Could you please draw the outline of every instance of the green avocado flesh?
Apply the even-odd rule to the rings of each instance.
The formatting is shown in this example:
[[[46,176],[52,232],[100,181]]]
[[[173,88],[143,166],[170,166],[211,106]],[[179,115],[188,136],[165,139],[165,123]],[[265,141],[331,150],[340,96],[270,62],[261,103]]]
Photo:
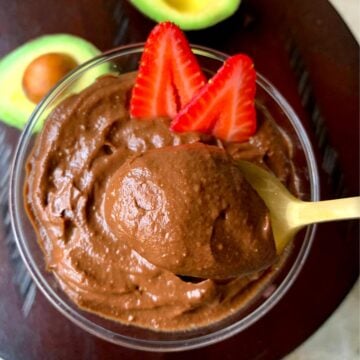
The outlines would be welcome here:
[[[23,90],[22,83],[23,75],[26,68],[33,60],[42,55],[48,53],[62,53],[67,54],[73,58],[79,65],[101,53],[95,46],[83,39],[78,37],[66,34],[54,34],[40,37],[26,43],[13,51],[0,60],[0,120],[12,126],[19,128],[23,128],[36,106],[36,105],[27,98]],[[108,72],[108,66],[99,66],[83,77],[77,86],[81,89],[88,85],[99,76]]]
[[[158,22],[167,21],[173,22],[184,30],[193,30],[206,28],[222,21],[230,16],[236,11],[240,4],[241,0],[130,0],[131,3],[139,10],[150,18]]]

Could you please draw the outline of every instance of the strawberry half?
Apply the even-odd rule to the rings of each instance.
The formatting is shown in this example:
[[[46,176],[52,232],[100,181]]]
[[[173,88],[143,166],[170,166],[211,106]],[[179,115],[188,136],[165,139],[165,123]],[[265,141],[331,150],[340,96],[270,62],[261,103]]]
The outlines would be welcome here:
[[[133,117],[144,118],[148,118],[160,116],[167,116],[174,117],[177,113],[185,104],[189,102],[196,92],[205,84],[206,80],[186,39],[182,31],[175,25],[169,22],[165,22],[157,25],[150,34],[146,42],[143,54],[141,58],[139,70],[132,93],[130,104],[130,115]]]
[[[239,54],[229,58],[209,82],[203,87],[198,92],[190,102],[180,111],[171,124],[171,129],[178,132],[191,131],[195,131],[213,134],[216,137],[229,142],[235,141],[240,142],[246,140],[255,133],[256,129],[255,95],[256,87],[256,74],[252,60],[247,55]]]

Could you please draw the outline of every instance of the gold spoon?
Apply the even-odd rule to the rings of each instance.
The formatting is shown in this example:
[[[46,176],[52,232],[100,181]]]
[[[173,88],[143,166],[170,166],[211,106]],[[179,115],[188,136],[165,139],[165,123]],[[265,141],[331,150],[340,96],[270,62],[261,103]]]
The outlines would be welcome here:
[[[275,176],[256,165],[245,161],[239,161],[239,166],[244,176],[264,201],[270,212],[271,223],[277,251],[279,255],[285,247],[302,227],[314,223],[355,218],[360,218],[360,196],[340,199],[314,202],[308,202],[302,201],[293,196]]]

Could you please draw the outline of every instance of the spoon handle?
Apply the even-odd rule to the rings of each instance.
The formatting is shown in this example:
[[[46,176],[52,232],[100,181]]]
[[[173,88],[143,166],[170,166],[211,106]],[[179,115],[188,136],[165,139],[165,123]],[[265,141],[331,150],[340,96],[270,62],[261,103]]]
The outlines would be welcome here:
[[[328,200],[316,202],[300,202],[296,205],[298,206],[297,226],[301,226],[306,225],[313,223],[330,221],[356,218],[360,218],[360,196],[358,197],[354,197],[332,200]]]

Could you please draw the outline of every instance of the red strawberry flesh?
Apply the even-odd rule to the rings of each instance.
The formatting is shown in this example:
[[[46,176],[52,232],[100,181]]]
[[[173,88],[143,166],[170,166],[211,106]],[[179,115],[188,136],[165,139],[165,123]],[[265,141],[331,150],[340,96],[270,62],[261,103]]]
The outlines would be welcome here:
[[[133,90],[130,103],[130,113],[131,117],[146,118],[165,116],[174,117],[177,113],[194,95],[205,83],[205,78],[187,41],[181,30],[175,25],[169,22],[165,22],[157,25],[150,34],[146,42],[135,84]]]
[[[196,131],[210,133],[219,138],[225,141],[236,141],[240,142],[246,140],[256,132],[255,90],[256,92],[256,74],[252,60],[247,55],[239,54],[229,58],[210,81],[200,90],[186,106],[182,108],[171,124],[172,130],[180,132],[187,131]]]

